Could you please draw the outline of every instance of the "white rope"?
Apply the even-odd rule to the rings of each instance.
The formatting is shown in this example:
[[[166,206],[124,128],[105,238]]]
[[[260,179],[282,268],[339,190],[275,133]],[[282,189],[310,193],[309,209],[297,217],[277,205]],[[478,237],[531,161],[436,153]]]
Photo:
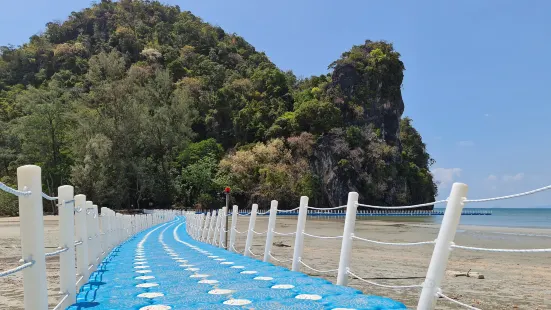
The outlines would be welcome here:
[[[292,259],[282,260],[279,259],[273,256],[271,252],[269,252],[269,256],[273,259],[279,262],[283,263],[292,261]]]
[[[352,234],[352,238],[371,243],[383,245],[396,246],[413,246],[429,244],[435,244],[435,241],[414,242],[412,243],[401,243],[385,242],[377,241],[363,238],[355,236],[356,235]]]
[[[338,269],[324,270],[319,270],[312,267],[304,263],[301,259],[302,258],[299,258],[299,262],[303,265],[309,269],[310,269],[314,271],[322,273],[326,273],[338,271]]]
[[[280,233],[273,230],[272,232],[277,235],[286,236],[295,235],[296,233],[297,232],[285,233]]]
[[[42,197],[47,200],[54,201],[52,200],[56,200],[59,198],[57,197],[48,196],[47,194],[43,193],[42,192]]]
[[[319,208],[307,206],[308,209],[317,210],[333,210],[347,208],[347,205],[341,205],[343,206],[339,206],[330,208]]]
[[[237,250],[234,246],[235,245],[231,245],[232,249],[237,253],[242,253],[242,252]]]
[[[77,207],[79,208],[75,207],[75,211],[76,213],[80,213],[82,211],[82,207]]]
[[[262,233],[257,232],[254,230],[252,230],[253,233],[257,235],[263,235],[267,233],[267,231],[262,232]]]
[[[78,246],[82,244],[84,242],[80,241],[76,241],[74,244],[74,246]]]
[[[276,212],[286,213],[295,211],[299,209],[301,207],[298,207],[293,209],[287,210],[279,210]]]
[[[322,239],[339,239],[344,237],[342,236],[321,236],[305,233],[307,232],[303,232],[303,236],[304,235],[315,238]]]
[[[481,202],[494,201],[498,200],[509,199],[524,196],[533,194],[539,192],[551,189],[551,185],[547,186],[533,190],[517,194],[510,195],[498,197],[481,199],[464,200],[465,203]]]
[[[239,232],[237,229],[233,228],[233,229],[236,233],[241,234],[245,233],[245,231],[243,232]]]
[[[406,209],[415,208],[434,205],[447,202],[447,198],[446,200],[442,200],[433,202],[426,203],[414,205],[404,206],[380,206],[363,204],[357,203],[357,206],[367,207],[371,208],[380,209]]]
[[[402,289],[419,288],[423,286],[421,285],[411,285],[399,286],[387,285],[381,284],[364,279],[351,272],[349,268],[347,268],[347,273],[351,275],[355,278],[361,281],[375,286],[387,288],[398,289]]]
[[[12,188],[1,182],[0,183],[0,190],[2,190],[6,192],[14,195],[19,197],[23,196],[23,197],[31,195],[31,192],[29,191],[20,191]]]
[[[68,249],[69,248],[66,247],[62,248],[53,252],[47,253],[46,252],[45,257],[50,257],[55,256],[59,254],[67,251]]]
[[[237,213],[237,216],[250,216],[251,215],[250,211],[249,213],[241,214]]]
[[[60,307],[65,300],[70,296],[68,295],[70,294],[66,293],[59,303],[52,309],[55,310],[61,309]]]
[[[265,215],[269,213],[270,211],[269,209],[268,211],[261,213],[257,213],[257,215]]]
[[[249,247],[248,252],[250,253],[254,256],[257,257],[261,255],[258,255],[252,252],[252,251]]]
[[[447,296],[442,293],[440,289],[439,290],[437,293],[437,295],[447,300],[464,307],[468,309],[475,310],[482,310],[479,308],[477,308],[466,304],[458,301]]]
[[[2,272],[0,272],[0,278],[6,276],[13,274],[22,270],[26,268],[31,267],[34,263],[34,261],[29,261],[31,262],[27,262],[19,266],[12,269],[7,270]]]
[[[457,248],[461,249],[479,251],[496,252],[500,252],[519,253],[536,253],[551,252],[551,248],[543,249],[502,249],[482,248],[456,245],[452,243],[451,246],[453,248]]]

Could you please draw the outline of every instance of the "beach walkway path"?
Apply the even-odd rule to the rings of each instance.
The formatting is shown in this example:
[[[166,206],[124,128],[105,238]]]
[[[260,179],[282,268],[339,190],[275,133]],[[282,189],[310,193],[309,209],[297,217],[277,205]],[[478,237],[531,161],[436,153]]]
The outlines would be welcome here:
[[[73,310],[90,309],[130,309],[143,310],[166,309],[304,309],[367,309],[371,310],[394,309],[407,309],[402,303],[383,297],[365,295],[353,288],[334,285],[326,280],[309,276],[221,249],[192,239],[186,232],[184,217],[174,221],[156,226],[139,233],[115,249],[90,277],[88,282],[81,287],[77,297],[77,302],[68,308]]]

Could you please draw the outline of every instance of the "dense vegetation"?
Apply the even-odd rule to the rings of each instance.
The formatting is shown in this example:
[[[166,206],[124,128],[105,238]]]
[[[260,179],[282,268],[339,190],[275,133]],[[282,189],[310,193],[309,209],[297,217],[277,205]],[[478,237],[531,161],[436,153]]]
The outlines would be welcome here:
[[[295,206],[300,195],[310,196],[312,205],[333,206],[343,203],[349,190],[359,191],[362,201],[381,204],[417,203],[433,200],[436,190],[429,168],[432,162],[418,133],[407,118],[401,119],[404,107],[401,94],[404,65],[390,43],[369,41],[354,47],[331,65],[332,74],[299,79],[291,72],[283,72],[242,38],[206,23],[176,6],[165,6],[156,1],[104,0],[80,12],[75,12],[63,23],[48,23],[43,34],[33,36],[21,47],[0,47],[0,181],[14,186],[17,166],[30,163],[42,166],[44,191],[51,194],[62,184],[74,184],[77,190],[98,204],[115,208],[185,206],[199,205],[207,208],[219,205],[219,193],[225,185],[233,187],[235,202],[241,205],[278,199],[283,208]],[[14,198],[0,192],[0,214],[14,214],[17,208]]]

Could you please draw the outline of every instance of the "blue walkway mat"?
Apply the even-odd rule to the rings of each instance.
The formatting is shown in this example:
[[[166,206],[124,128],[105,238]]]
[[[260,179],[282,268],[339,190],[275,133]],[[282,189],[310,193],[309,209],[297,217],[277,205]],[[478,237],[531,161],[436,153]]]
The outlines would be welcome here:
[[[305,309],[337,309],[341,310],[354,309],[376,310],[391,309],[407,309],[402,303],[384,297],[364,295],[356,289],[334,285],[323,279],[311,277],[301,273],[250,258],[193,240],[186,234],[184,218],[157,226],[140,233],[111,253],[90,277],[89,282],[83,286],[77,296],[77,302],[68,308],[72,310],[92,309],[96,310],[113,309],[159,310],[200,309],[210,310],[227,309]]]

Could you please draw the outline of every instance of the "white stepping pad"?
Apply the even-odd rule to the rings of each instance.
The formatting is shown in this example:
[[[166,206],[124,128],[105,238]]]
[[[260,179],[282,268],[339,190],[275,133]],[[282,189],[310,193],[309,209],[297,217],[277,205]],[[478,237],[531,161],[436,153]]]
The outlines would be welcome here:
[[[199,281],[198,282],[198,283],[203,284],[215,284],[220,282],[218,280],[214,280],[204,279]]]
[[[149,270],[137,270],[134,272],[143,274],[147,273],[151,273],[153,271]]]
[[[150,268],[150,266],[146,266],[142,265],[140,266],[134,266],[134,269],[141,269]]]
[[[224,265],[232,265],[235,263],[233,262],[222,262],[219,264]]]
[[[274,289],[291,289],[295,287],[294,285],[288,284],[277,284],[279,285],[275,285],[270,288]]]
[[[159,285],[160,284],[154,283],[143,283],[136,285],[136,287],[145,288],[155,287]]]
[[[205,278],[210,276],[206,274],[194,274],[196,275],[191,275],[188,277],[193,278]]]
[[[238,269],[245,269],[245,266],[241,266],[235,265],[236,266],[232,266],[229,268]]]
[[[220,256],[216,256],[210,255],[212,256],[208,256],[208,258],[217,258]]]
[[[142,293],[137,296],[137,297],[144,298],[148,298],[150,299],[164,296],[164,294],[159,292],[150,292],[146,293]]]
[[[227,305],[238,306],[246,305],[252,303],[252,301],[245,299],[229,299],[231,300],[224,301],[223,304]]]
[[[168,310],[173,309],[169,306],[165,305],[150,305],[148,306],[142,307],[138,310]]]
[[[195,265],[189,264],[182,264],[178,266],[183,267],[187,267],[185,268],[189,267],[193,267]]]
[[[240,272],[242,274],[255,274],[259,272],[252,270],[248,270]]]
[[[227,259],[221,258],[217,258],[213,260],[217,261],[224,261]]]
[[[201,269],[198,268],[187,268],[183,270],[190,271],[197,271]]]
[[[358,309],[352,308],[334,308],[331,310],[356,310]]]
[[[322,296],[315,294],[300,294],[295,297],[296,299],[311,300],[318,300],[322,299]]]
[[[156,277],[149,275],[147,276],[139,276],[134,278],[134,279],[139,280],[148,280],[153,279]]]
[[[179,259],[177,260],[176,261],[176,262],[181,263],[187,263],[188,261],[183,259]]]
[[[133,260],[138,261],[146,261],[146,259],[144,258],[136,258]]]
[[[255,277],[254,280],[266,281],[270,281],[273,280],[273,277],[259,276],[257,277]]]
[[[225,289],[213,289],[208,292],[209,294],[218,295],[229,294],[234,292],[233,290]]]

